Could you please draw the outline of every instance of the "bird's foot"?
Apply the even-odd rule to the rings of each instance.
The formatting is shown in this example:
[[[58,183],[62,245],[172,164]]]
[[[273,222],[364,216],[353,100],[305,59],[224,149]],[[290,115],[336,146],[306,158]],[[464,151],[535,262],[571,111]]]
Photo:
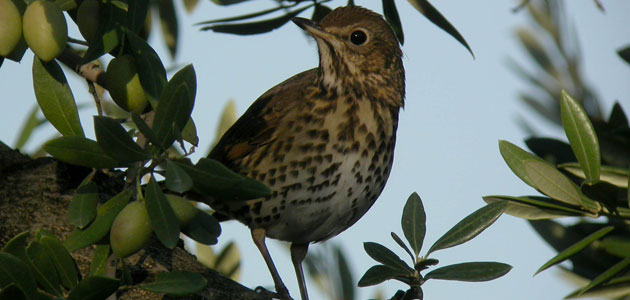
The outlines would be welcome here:
[[[282,285],[279,289],[278,287],[276,292],[270,291],[261,286],[259,286],[255,288],[255,292],[271,299],[289,300],[293,300],[289,294],[288,289]]]

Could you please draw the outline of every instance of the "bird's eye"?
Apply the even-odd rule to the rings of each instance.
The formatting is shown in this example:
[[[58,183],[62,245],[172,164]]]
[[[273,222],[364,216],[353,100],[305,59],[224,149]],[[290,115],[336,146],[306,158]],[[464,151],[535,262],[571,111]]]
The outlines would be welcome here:
[[[350,40],[353,44],[357,45],[361,45],[365,43],[367,39],[367,36],[365,32],[361,30],[356,30],[352,32],[350,36]]]

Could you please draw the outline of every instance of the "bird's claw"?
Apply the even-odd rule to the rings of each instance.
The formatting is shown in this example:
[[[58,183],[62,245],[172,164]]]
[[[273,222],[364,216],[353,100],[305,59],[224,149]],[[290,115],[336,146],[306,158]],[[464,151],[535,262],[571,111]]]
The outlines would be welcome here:
[[[293,300],[289,294],[289,293],[285,286],[281,288],[276,292],[271,291],[261,286],[259,286],[254,289],[255,292],[271,299],[289,300]]]

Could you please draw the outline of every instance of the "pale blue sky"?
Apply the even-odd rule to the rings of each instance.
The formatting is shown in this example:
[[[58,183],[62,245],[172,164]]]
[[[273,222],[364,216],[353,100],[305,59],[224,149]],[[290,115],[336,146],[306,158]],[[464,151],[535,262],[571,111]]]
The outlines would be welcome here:
[[[427,214],[427,247],[459,220],[484,204],[480,196],[492,194],[522,195],[536,193],[511,173],[499,155],[497,140],[504,139],[521,146],[526,135],[518,126],[515,117],[520,115],[536,123],[536,128],[554,137],[563,137],[562,132],[543,122],[517,100],[517,92],[530,88],[507,69],[505,62],[509,56],[524,64],[528,62],[514,35],[515,26],[527,23],[523,13],[512,14],[510,9],[520,1],[436,1],[432,3],[457,27],[475,52],[476,60],[452,38],[431,24],[406,2],[397,1],[405,33],[404,60],[407,78],[407,102],[400,119],[394,166],[387,187],[372,209],[355,225],[331,240],[342,244],[348,255],[357,280],[374,263],[363,250],[362,241],[374,241],[398,250],[388,233],[395,231],[400,235],[400,214],[407,198],[414,190],[422,197]],[[180,52],[174,62],[170,60],[159,36],[154,34],[151,41],[166,64],[193,64],[197,72],[198,86],[194,116],[201,142],[199,153],[205,153],[213,139],[219,112],[227,99],[235,98],[239,115],[263,92],[292,75],[317,65],[317,46],[292,24],[264,35],[245,37],[198,31],[192,24],[201,21],[240,14],[269,6],[271,2],[263,1],[226,8],[219,7],[202,0],[199,8],[191,15],[186,15],[178,1],[180,21]],[[560,278],[560,272],[554,268],[532,277],[537,268],[555,254],[533,231],[525,221],[504,215],[498,222],[480,236],[467,244],[435,253],[433,257],[440,260],[440,266],[467,261],[500,261],[513,265],[514,269],[504,277],[487,283],[467,283],[430,281],[423,288],[426,299],[560,299],[577,287]],[[596,9],[592,1],[567,1],[570,19],[576,24],[583,52],[585,76],[604,101],[603,110],[608,113],[613,101],[618,98],[626,112],[630,111],[630,67],[619,60],[614,51],[630,42],[627,14],[630,9],[630,1],[602,1],[607,10],[605,14]],[[21,64],[5,61],[0,71],[0,87],[5,95],[1,101],[5,108],[0,113],[4,125],[0,129],[0,140],[12,145],[24,117],[35,102],[31,77],[32,54],[28,52]],[[224,225],[220,245],[234,238],[243,253],[243,283],[248,286],[272,285],[271,278],[245,227],[233,221]],[[282,277],[295,298],[299,295],[289,256],[280,243],[270,242],[271,251]],[[66,71],[78,103],[92,103],[84,82]],[[91,116],[97,112],[92,108],[83,111],[81,117],[87,132],[91,132]],[[391,281],[383,284],[387,297],[405,286],[401,283]],[[380,13],[380,0],[355,1]],[[51,136],[54,131],[46,128],[35,135],[40,141]],[[374,291],[369,288],[361,288],[360,299],[367,299]],[[309,283],[312,299],[321,299],[313,283]],[[35,141],[26,146],[29,151],[40,143]],[[78,36],[76,29],[71,27],[71,36]]]

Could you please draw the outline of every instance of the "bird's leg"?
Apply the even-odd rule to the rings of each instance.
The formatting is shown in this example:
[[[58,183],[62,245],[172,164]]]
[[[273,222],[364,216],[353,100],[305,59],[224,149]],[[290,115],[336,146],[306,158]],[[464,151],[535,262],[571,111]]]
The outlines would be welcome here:
[[[271,274],[276,288],[276,292],[281,299],[291,299],[287,288],[283,283],[275,266],[270,255],[265,243],[266,234],[266,230],[262,228],[256,228],[251,230],[252,237],[255,244],[258,248],[266,263]]]
[[[304,274],[302,266],[302,262],[306,256],[308,249],[309,243],[304,244],[300,244],[292,243],[290,250],[291,252],[291,256],[292,262],[294,266],[300,290],[301,298],[303,300],[308,300],[308,296]]]

